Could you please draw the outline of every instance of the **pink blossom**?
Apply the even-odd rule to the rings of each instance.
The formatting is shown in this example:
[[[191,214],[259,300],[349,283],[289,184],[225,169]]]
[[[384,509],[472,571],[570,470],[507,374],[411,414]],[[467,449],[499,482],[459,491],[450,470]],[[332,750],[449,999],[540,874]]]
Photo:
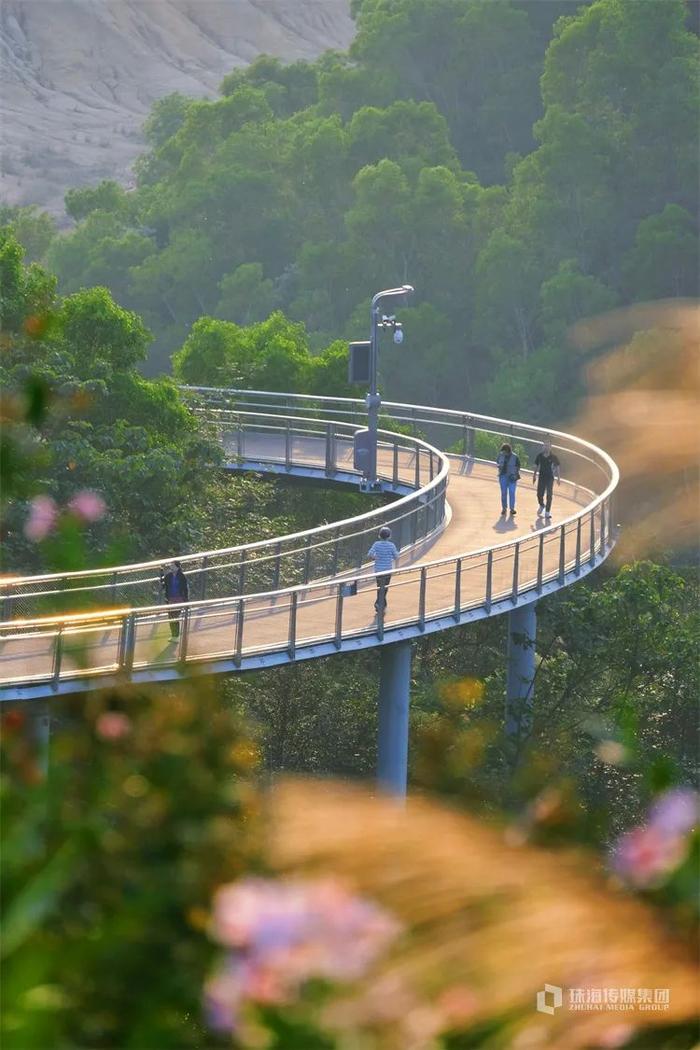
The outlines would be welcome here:
[[[444,1019],[446,1028],[458,1027],[471,1020],[479,1005],[478,1000],[472,989],[464,985],[457,985],[449,987],[443,991],[438,1000],[437,1007]]]
[[[697,826],[700,815],[700,796],[691,788],[674,788],[659,796],[651,807],[647,824],[633,828],[619,838],[612,852],[612,867],[620,877],[631,884],[641,888],[658,885],[681,864],[687,854],[689,833]]]
[[[26,538],[33,542],[42,541],[54,529],[58,511],[55,501],[51,497],[44,495],[39,495],[31,501],[29,516],[24,526],[24,533]]]
[[[627,882],[641,888],[656,885],[664,881],[665,877],[679,865],[686,853],[686,845],[682,836],[670,835],[651,825],[634,828],[621,836],[615,845],[612,856],[612,865],[617,874]]]
[[[106,510],[106,506],[105,502],[100,495],[90,490],[82,490],[73,497],[68,504],[68,507],[74,514],[85,522],[90,523],[100,520],[104,515]]]
[[[657,798],[650,811],[649,818],[650,824],[662,832],[669,835],[685,835],[700,823],[700,795],[691,788],[676,788],[668,791]]]
[[[132,728],[131,720],[124,713],[113,711],[108,711],[99,715],[96,722],[96,731],[98,736],[107,741],[113,741],[121,739],[130,733]]]
[[[635,1033],[636,1029],[631,1025],[623,1023],[612,1026],[602,1032],[598,1038],[597,1046],[603,1050],[615,1050],[626,1045]]]
[[[336,981],[352,981],[364,975],[379,955],[399,933],[399,924],[373,903],[352,895],[337,881],[330,879],[279,882],[261,879],[248,879],[222,887],[215,896],[212,925],[213,936],[230,949],[223,967],[214,975],[205,988],[208,1015],[215,1027],[234,1028],[243,1004],[279,1004],[293,1000],[307,981],[314,978]]]

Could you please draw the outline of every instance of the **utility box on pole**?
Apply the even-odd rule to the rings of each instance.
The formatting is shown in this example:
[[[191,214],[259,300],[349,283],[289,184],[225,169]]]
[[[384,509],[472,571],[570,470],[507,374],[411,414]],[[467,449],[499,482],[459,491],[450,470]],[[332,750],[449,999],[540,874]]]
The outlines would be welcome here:
[[[369,385],[371,378],[371,342],[369,341],[357,341],[349,343],[348,376],[348,383],[355,384]]]
[[[375,472],[376,466],[376,447],[373,440],[373,436],[367,428],[356,432],[354,436],[354,454],[353,461],[355,470],[361,473],[366,477],[372,477]]]

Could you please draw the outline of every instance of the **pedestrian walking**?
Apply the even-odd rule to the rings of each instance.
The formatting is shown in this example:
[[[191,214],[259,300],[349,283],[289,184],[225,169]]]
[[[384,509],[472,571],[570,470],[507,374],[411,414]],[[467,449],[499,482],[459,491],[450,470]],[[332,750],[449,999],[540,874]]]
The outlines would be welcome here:
[[[378,539],[373,544],[368,553],[368,557],[374,561],[377,590],[377,597],[374,608],[378,612],[386,608],[387,602],[387,593],[394,565],[399,555],[399,551],[391,539],[391,530],[387,525],[379,530]]]
[[[513,451],[510,443],[503,443],[499,451],[497,459],[498,474],[501,492],[501,515],[505,517],[509,505],[511,518],[516,515],[516,490],[517,482],[520,478],[520,459]]]
[[[535,465],[533,473],[533,485],[537,483],[538,517],[544,516],[546,520],[550,520],[553,495],[554,479],[560,484],[560,461],[552,450],[551,440],[546,437],[542,449],[535,459]]]
[[[166,603],[175,606],[179,606],[183,603],[188,601],[189,596],[187,579],[179,561],[172,561],[169,566],[167,572],[161,571],[161,583]],[[169,611],[170,629],[173,638],[179,637],[180,631],[180,621],[182,609],[178,607]]]

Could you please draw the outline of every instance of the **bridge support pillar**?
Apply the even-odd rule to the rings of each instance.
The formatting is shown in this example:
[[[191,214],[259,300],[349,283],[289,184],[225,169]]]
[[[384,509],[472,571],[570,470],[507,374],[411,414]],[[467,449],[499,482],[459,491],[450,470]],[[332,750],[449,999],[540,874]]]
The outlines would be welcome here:
[[[511,746],[514,761],[517,761],[521,746],[531,733],[533,711],[534,685],[536,666],[536,609],[535,602],[512,610],[508,614],[507,667],[506,688],[505,723],[506,735]]]
[[[401,641],[380,647],[379,721],[377,778],[380,791],[402,798],[406,796],[407,780],[409,710],[411,666],[411,641]]]
[[[38,765],[44,777],[48,777],[49,767],[50,735],[50,702],[46,700],[35,700],[30,703],[32,732],[36,749]]]

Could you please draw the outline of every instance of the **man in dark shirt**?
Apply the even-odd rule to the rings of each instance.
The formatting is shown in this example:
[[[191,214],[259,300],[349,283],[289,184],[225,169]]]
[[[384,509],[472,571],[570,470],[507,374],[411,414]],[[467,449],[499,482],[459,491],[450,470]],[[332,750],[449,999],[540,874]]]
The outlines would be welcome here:
[[[164,575],[161,570],[161,584],[166,602],[171,605],[178,606],[168,613],[172,638],[178,638],[180,633],[181,604],[188,601],[189,596],[187,580],[179,561],[173,561]]]
[[[544,442],[542,451],[536,456],[533,474],[533,484],[537,483],[538,511],[538,516],[544,515],[547,520],[551,519],[551,512],[554,478],[560,484],[560,464],[557,456],[553,453],[551,442],[548,437]]]

